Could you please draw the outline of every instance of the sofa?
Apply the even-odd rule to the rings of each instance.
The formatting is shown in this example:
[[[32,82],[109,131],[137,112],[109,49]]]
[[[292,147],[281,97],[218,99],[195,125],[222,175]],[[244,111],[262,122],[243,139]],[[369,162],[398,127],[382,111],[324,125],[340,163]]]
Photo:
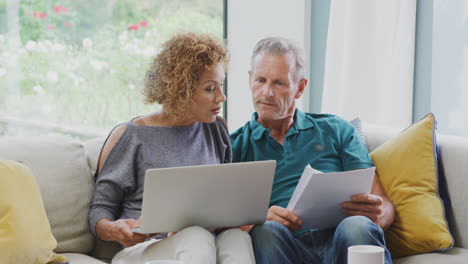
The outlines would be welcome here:
[[[112,257],[120,248],[114,243],[98,241],[92,235],[88,226],[87,217],[88,209],[93,193],[93,174],[96,168],[98,157],[104,138],[98,138],[87,140],[83,142],[72,138],[61,136],[19,137],[5,137],[0,137],[0,159],[5,159],[21,161],[30,168],[38,183],[53,234],[58,243],[55,252],[65,255],[72,264],[95,264],[109,262]],[[454,248],[441,252],[436,252],[410,256],[395,259],[393,263],[400,264],[434,263],[445,264],[468,264],[468,209],[463,202],[468,199],[468,138],[444,135],[438,135],[438,141],[445,170],[445,175],[452,206],[448,213],[447,217],[450,229],[455,241]],[[368,125],[364,125],[363,130],[367,145],[370,151],[397,134],[399,130],[395,129]]]

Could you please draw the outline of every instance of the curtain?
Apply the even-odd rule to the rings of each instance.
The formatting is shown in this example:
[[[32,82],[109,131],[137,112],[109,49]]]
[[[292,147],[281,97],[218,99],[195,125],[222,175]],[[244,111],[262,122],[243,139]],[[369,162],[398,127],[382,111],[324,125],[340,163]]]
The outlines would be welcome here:
[[[414,49],[416,14],[416,0],[398,0],[386,1],[364,0],[331,0],[326,54],[322,104],[322,112],[336,114],[348,120],[357,117],[367,123],[398,127],[408,126],[412,120],[413,84]]]

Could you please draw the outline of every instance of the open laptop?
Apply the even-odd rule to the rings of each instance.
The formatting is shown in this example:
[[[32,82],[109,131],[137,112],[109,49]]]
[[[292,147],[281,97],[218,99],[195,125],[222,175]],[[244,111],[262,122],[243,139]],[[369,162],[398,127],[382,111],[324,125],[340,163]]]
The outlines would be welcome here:
[[[172,168],[150,169],[146,171],[145,178],[140,227],[132,231],[142,234],[176,231],[191,226],[199,226],[207,228],[228,227],[263,223],[266,219],[267,212],[269,205],[276,164],[275,160],[263,161],[194,166]]]

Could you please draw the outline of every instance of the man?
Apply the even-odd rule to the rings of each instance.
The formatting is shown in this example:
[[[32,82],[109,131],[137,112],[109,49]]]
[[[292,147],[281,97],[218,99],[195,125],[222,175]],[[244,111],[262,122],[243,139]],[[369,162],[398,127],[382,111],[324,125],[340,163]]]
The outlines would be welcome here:
[[[342,202],[342,210],[348,217],[334,229],[314,230],[301,229],[301,218],[285,208],[291,197],[305,167],[308,163],[314,168],[324,172],[354,170],[373,166],[367,150],[351,124],[333,115],[303,113],[295,107],[296,101],[303,93],[308,81],[304,77],[304,60],[298,46],[285,38],[265,38],[257,43],[254,49],[249,73],[252,96],[256,112],[250,121],[231,135],[234,162],[261,160],[276,160],[277,164],[267,221],[261,225],[254,226],[250,231],[257,263],[294,263],[347,263],[347,248],[352,245],[367,244],[385,247],[383,230],[389,227],[394,219],[394,208],[385,193],[378,177],[374,177],[371,194],[359,194],[352,196],[350,200]],[[385,263],[392,263],[390,253],[385,249]]]

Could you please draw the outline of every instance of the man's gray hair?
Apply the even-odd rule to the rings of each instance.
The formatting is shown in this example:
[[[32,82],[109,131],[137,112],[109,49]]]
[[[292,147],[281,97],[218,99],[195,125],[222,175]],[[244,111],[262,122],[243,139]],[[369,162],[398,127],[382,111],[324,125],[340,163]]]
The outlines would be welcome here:
[[[283,55],[291,53],[295,59],[295,73],[296,81],[298,81],[305,77],[304,74],[304,54],[302,48],[295,42],[289,39],[281,37],[268,37],[263,39],[262,39],[255,45],[252,57],[251,58],[251,70],[254,71],[255,61],[256,56],[262,53],[266,53],[274,55]]]

